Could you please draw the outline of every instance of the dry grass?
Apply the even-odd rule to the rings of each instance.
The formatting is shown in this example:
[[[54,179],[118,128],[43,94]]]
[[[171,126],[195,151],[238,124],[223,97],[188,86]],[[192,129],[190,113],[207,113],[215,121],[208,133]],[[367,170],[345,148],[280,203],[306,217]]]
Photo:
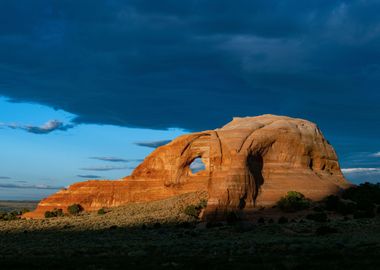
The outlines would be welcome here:
[[[34,231],[43,230],[60,230],[70,228],[70,230],[98,230],[110,228],[111,226],[124,227],[131,227],[140,226],[144,224],[153,224],[157,222],[164,224],[190,221],[194,221],[194,219],[184,214],[184,208],[191,204],[198,204],[201,199],[207,198],[207,192],[197,192],[195,193],[188,193],[164,200],[145,203],[132,203],[125,206],[109,209],[105,209],[107,214],[100,215],[96,212],[88,213],[84,213],[77,216],[69,216],[37,220],[19,220],[4,222],[0,222],[0,232]]]

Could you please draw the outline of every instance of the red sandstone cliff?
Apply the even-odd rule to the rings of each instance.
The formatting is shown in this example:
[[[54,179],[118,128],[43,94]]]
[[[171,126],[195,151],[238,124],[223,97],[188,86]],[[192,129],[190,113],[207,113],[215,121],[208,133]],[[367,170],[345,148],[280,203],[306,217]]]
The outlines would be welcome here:
[[[315,124],[305,120],[273,115],[263,115],[256,117],[234,118],[231,122],[219,129],[200,132],[181,136],[164,146],[159,147],[152,153],[133,171],[132,175],[117,181],[90,181],[77,183],[41,201],[35,211],[26,215],[26,217],[38,218],[43,216],[44,212],[56,208],[66,209],[68,205],[79,203],[88,211],[96,210],[102,207],[112,207],[134,202],[142,202],[162,199],[184,193],[203,190],[208,191],[209,197],[206,212],[210,215],[217,211],[220,213],[228,209],[238,209],[242,211],[273,204],[288,191],[293,190],[301,192],[311,199],[317,200],[350,186],[341,173],[336,153]],[[206,169],[194,174],[190,170],[189,166],[199,156],[205,164]]]

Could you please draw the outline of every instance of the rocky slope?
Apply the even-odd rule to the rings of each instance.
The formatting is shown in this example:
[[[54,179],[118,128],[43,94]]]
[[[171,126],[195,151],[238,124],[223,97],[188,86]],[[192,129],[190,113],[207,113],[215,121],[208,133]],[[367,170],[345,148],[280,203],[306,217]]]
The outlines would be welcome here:
[[[311,199],[318,200],[329,194],[336,193],[341,189],[350,186],[341,173],[336,153],[315,124],[305,120],[273,115],[263,115],[256,117],[234,118],[231,122],[219,129],[193,133],[179,137],[167,145],[159,147],[152,153],[133,171],[132,175],[118,181],[90,181],[77,183],[41,201],[35,211],[26,217],[35,218],[42,217],[45,211],[55,208],[66,209],[69,204],[79,203],[88,211],[96,210],[102,207],[111,207],[123,205],[132,202],[142,202],[158,200],[189,192],[208,191],[208,206],[206,210],[206,219],[224,215],[229,211],[237,211],[244,214],[258,207],[272,205],[289,190],[295,190],[301,192]],[[205,166],[204,170],[194,173],[189,167],[196,158],[201,158]]]

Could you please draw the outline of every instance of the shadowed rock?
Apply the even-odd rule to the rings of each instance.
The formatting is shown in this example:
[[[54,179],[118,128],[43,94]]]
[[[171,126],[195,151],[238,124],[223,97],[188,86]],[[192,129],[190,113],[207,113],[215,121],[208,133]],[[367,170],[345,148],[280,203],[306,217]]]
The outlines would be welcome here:
[[[196,191],[208,191],[208,204],[205,214],[206,219],[224,216],[230,211],[248,212],[259,206],[273,205],[282,196],[291,190],[299,191],[309,198],[317,200],[350,186],[341,173],[336,153],[315,124],[305,120],[273,115],[263,115],[256,117],[234,118],[231,122],[219,129],[193,133],[181,136],[166,145],[159,147],[152,153],[133,171],[132,175],[117,181],[100,181],[94,180],[75,184],[41,201],[35,211],[26,215],[26,217],[42,218],[44,211],[56,208],[66,209],[68,205],[79,203],[88,211],[96,210],[103,207],[112,207],[134,202],[143,202],[163,199],[179,194]],[[191,163],[198,158],[203,161],[205,169],[194,173],[190,168]]]

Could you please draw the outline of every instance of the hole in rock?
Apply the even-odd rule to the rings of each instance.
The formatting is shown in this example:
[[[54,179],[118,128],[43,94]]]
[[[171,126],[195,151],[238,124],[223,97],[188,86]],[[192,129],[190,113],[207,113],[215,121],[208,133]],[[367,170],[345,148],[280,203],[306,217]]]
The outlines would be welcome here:
[[[191,163],[189,167],[192,173],[193,174],[197,173],[206,169],[206,167],[203,161],[202,162],[202,158],[198,157],[194,159]]]

